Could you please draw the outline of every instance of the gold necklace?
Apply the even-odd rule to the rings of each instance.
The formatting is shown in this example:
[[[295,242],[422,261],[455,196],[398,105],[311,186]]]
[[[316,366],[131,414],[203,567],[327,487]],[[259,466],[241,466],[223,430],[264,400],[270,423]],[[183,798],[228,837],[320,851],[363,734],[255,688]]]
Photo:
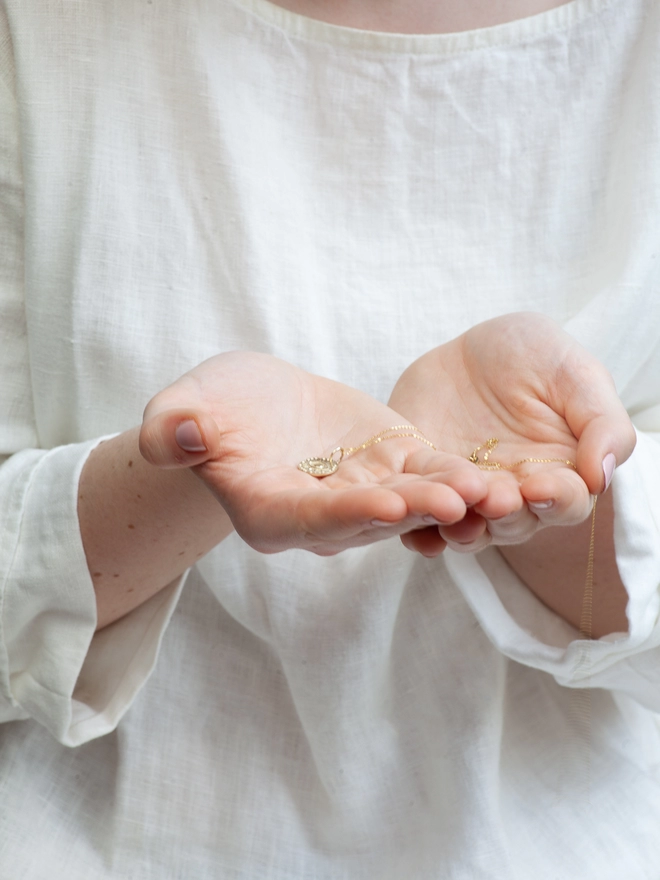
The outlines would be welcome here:
[[[410,437],[419,440],[437,451],[436,446],[418,429],[411,425],[395,425],[374,435],[360,445],[352,447],[337,446],[327,457],[320,456],[305,459],[298,464],[298,469],[320,479],[336,472],[342,460],[359,451],[389,439]]]

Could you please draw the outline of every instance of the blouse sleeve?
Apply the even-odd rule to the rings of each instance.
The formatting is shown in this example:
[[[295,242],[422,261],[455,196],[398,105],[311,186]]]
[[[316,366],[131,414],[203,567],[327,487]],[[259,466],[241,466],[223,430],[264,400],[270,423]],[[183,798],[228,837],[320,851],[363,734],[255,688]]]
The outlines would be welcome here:
[[[80,534],[77,513],[78,480],[87,456],[102,438],[51,449],[41,449],[34,411],[30,370],[30,342],[25,321],[23,224],[24,210],[19,114],[15,91],[11,40],[3,8],[0,4],[0,640],[0,721],[34,718],[64,744],[75,745],[113,729],[154,667],[162,633],[178,598],[183,577],[127,617],[95,635],[96,601]]]
[[[607,365],[637,431],[637,444],[631,458],[616,470],[611,487],[614,506],[614,540],[618,570],[628,594],[628,632],[609,635],[598,640],[584,641],[574,628],[539,602],[493,547],[472,559],[448,552],[445,559],[466,598],[493,644],[510,658],[553,675],[560,684],[571,687],[597,687],[623,693],[654,711],[660,711],[660,295],[660,260],[654,256],[655,244],[649,240],[648,250],[624,268],[628,284],[614,284],[591,299],[565,328]]]

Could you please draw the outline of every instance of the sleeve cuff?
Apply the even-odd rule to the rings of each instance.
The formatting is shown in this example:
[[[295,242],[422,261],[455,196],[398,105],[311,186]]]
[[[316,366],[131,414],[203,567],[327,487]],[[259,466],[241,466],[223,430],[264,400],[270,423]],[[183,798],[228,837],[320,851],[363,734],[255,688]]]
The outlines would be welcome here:
[[[96,601],[79,530],[77,500],[80,473],[91,451],[107,437],[48,450],[26,450],[13,456],[0,469],[0,494],[4,509],[0,513],[0,720],[33,717],[63,744],[75,745],[113,730],[155,665],[162,634],[168,623],[185,579],[185,575],[125,618],[95,635]]]
[[[65,745],[76,746],[112,731],[130,706],[153,670],[159,653],[162,638],[177,604],[186,578],[186,573],[129,614],[94,635],[85,659],[72,696],[70,723],[61,740]]]
[[[562,685],[577,687],[599,687],[624,691],[650,708],[660,712],[660,509],[660,469],[657,464],[658,446],[651,437],[641,434],[632,457],[618,469],[613,484],[615,515],[615,545],[620,575],[629,595],[628,610],[629,632],[609,635],[593,642],[580,639],[577,630],[540,602],[492,547],[478,556],[467,556],[446,551],[447,567],[490,640],[505,655],[516,661],[549,673]]]

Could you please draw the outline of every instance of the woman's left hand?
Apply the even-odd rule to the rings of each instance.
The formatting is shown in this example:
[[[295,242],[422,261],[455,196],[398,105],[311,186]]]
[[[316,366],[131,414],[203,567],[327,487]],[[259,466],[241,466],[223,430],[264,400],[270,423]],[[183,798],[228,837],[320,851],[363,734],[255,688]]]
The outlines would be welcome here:
[[[467,457],[480,445],[479,457],[482,462],[486,443],[491,437],[500,440],[489,460],[506,465],[526,459],[559,459],[553,462],[520,464],[511,469],[484,471],[489,489],[487,497],[474,506],[463,521],[452,526],[417,530],[401,537],[408,548],[432,555],[435,543],[442,548],[445,540],[455,549],[472,552],[492,542],[499,544],[523,543],[542,526],[573,525],[587,518],[592,506],[591,496],[605,491],[615,466],[626,460],[635,446],[635,432],[606,368],[549,318],[533,313],[514,313],[476,325],[463,335],[423,355],[404,372],[394,389],[388,405],[418,426],[444,451]],[[479,537],[475,538],[475,522],[482,521]]]

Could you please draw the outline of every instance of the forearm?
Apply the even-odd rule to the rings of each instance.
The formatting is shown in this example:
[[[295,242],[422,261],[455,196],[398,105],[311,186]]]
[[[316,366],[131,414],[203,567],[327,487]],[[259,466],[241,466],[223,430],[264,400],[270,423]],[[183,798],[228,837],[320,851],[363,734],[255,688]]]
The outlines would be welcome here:
[[[190,470],[164,470],[153,467],[141,457],[138,447],[139,428],[135,428],[99,445],[91,454],[81,474],[78,504],[78,512],[84,549],[96,592],[99,629],[122,617],[170,583],[232,531],[231,521],[211,492]]]
[[[590,519],[578,526],[547,528],[540,531],[531,539],[523,544],[498,547],[499,551],[516,573],[542,602],[578,629],[581,621],[588,557],[591,523]],[[597,638],[612,632],[626,632],[628,628],[626,609],[628,596],[617,569],[614,547],[612,493],[608,492],[599,497],[597,505],[592,610],[592,637]]]

